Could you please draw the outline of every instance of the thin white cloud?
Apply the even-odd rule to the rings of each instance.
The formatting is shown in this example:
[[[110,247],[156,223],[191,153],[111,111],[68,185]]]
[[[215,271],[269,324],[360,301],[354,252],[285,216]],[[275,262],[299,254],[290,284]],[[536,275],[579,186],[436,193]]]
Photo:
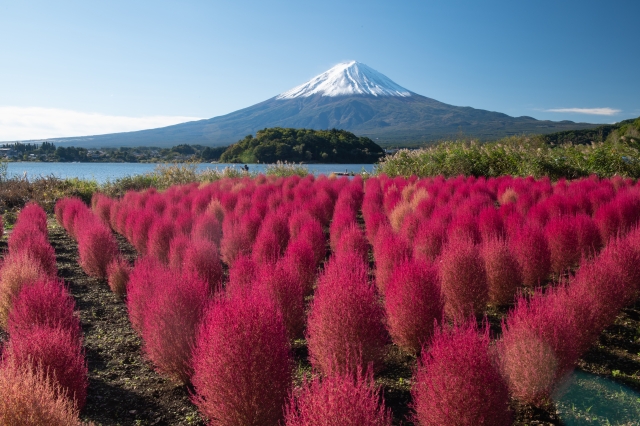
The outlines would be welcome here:
[[[10,141],[93,135],[141,130],[162,127],[189,121],[199,120],[199,117],[179,116],[159,116],[137,117],[118,116],[51,108],[29,107],[0,106],[0,141]]]
[[[616,115],[622,111],[618,109],[608,108],[558,108],[556,109],[546,109],[545,112],[568,113],[572,113],[594,115],[600,115],[609,116]]]

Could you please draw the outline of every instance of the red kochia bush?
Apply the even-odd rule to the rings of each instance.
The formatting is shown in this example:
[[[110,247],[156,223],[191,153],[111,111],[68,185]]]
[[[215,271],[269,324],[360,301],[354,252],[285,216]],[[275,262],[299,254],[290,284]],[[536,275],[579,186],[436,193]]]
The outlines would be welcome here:
[[[195,390],[194,402],[205,416],[219,425],[276,426],[283,418],[283,409],[292,378],[292,360],[284,323],[280,312],[272,301],[252,292],[240,292],[226,299],[220,298],[211,304],[204,317],[198,333],[193,359],[194,374],[192,380]]]
[[[403,260],[408,259],[412,256],[412,251],[408,243],[399,236],[394,233],[390,227],[387,226],[379,228],[373,250],[376,268],[375,270],[376,284],[380,293],[384,295],[386,285],[391,276],[394,266]]]
[[[298,275],[294,269],[288,267],[282,260],[274,265],[263,265],[259,270],[256,279],[256,288],[266,297],[271,298],[281,311],[289,339],[294,339],[302,337],[305,323],[305,310],[304,297],[305,289],[302,281],[298,279]]]
[[[542,229],[526,225],[518,229],[511,240],[511,248],[521,269],[523,284],[531,287],[543,284],[546,280],[549,274],[550,268],[550,255],[548,245]]]
[[[196,275],[188,271],[181,273],[174,271],[159,273],[153,286],[153,293],[149,294],[143,315],[141,334],[144,343],[143,348],[146,355],[153,363],[159,372],[175,380],[185,384],[189,382],[192,373],[191,362],[192,347],[195,341],[195,334],[203,313],[209,294],[209,287],[208,283]]]
[[[339,239],[334,248],[336,256],[340,256],[346,253],[355,253],[365,261],[369,261],[369,245],[364,233],[360,228],[357,223],[354,222],[343,230]]]
[[[13,232],[9,241],[9,252],[13,254],[19,253],[23,253],[39,265],[39,266],[48,276],[55,277],[58,271],[56,262],[55,251],[47,239],[45,235],[38,233],[34,233],[32,229],[25,228],[20,229],[25,232],[26,238],[16,245],[14,240],[15,230]]]
[[[415,423],[426,426],[456,425],[461,426],[490,425],[512,425],[512,417],[509,407],[509,396],[507,387],[492,357],[489,346],[490,341],[487,328],[478,332],[475,321],[469,325],[455,326],[451,329],[437,332],[432,341],[428,351],[424,351],[421,357],[413,380],[414,384],[412,391]]]
[[[121,256],[117,256],[107,267],[107,279],[110,289],[118,296],[122,298],[125,296],[131,268],[128,261]]]
[[[380,389],[375,384],[371,370],[363,374],[361,366],[355,373],[339,374],[334,374],[322,379],[316,377],[311,381],[304,384],[303,388],[293,393],[286,408],[285,426],[305,426],[328,425],[355,426],[389,426],[393,423],[390,410],[386,409],[380,395]]]
[[[385,307],[387,315],[387,323],[389,331],[394,343],[410,353],[418,353],[424,344],[431,338],[436,321],[442,320],[444,310],[437,269],[433,265],[411,259],[403,261],[395,266],[393,273],[387,287],[385,297]]]
[[[38,281],[50,279],[40,266],[40,265],[25,253],[21,252],[16,254],[12,253],[5,257],[0,270],[0,328],[4,328],[15,297],[23,288],[32,284]]]
[[[14,228],[23,226],[34,227],[42,234],[46,237],[48,235],[47,224],[47,218],[46,213],[42,207],[36,203],[30,202],[20,211]]]
[[[191,245],[191,241],[190,237],[183,234],[176,234],[171,240],[169,247],[169,254],[168,258],[169,260],[168,264],[170,268],[177,270],[181,270],[183,266],[185,252],[187,248]]]
[[[147,250],[148,254],[163,263],[168,265],[169,259],[170,243],[176,232],[174,224],[168,220],[156,220],[150,227],[148,235]]]
[[[191,235],[193,239],[205,239],[209,240],[219,248],[222,235],[222,226],[216,217],[212,214],[204,214],[195,219],[194,222]]]
[[[74,336],[62,328],[53,328],[45,326],[36,326],[31,328],[30,332],[11,336],[2,357],[17,365],[33,369],[42,368],[52,380],[60,386],[60,390],[66,397],[75,401],[80,409],[85,405],[88,382],[88,371],[81,342]]]
[[[581,250],[579,244],[579,239],[575,224],[574,217],[570,216],[562,216],[550,219],[545,228],[545,232],[550,253],[551,269],[555,274],[560,274],[566,270],[578,264],[581,256]]]
[[[284,256],[280,261],[285,269],[300,281],[303,287],[305,296],[310,295],[313,291],[313,285],[315,280],[317,265],[314,257],[314,253],[311,245],[307,240],[300,239],[290,241]]]
[[[85,272],[92,277],[103,279],[107,277],[107,267],[119,253],[117,242],[110,229],[104,224],[91,217],[91,220],[83,220],[81,225],[82,229],[78,233],[78,242],[79,262]]]
[[[7,331],[12,338],[29,334],[34,327],[44,326],[63,329],[77,341],[81,340],[81,332],[79,320],[74,314],[75,302],[66,289],[63,282],[50,280],[40,280],[22,289],[14,299],[7,323]]]
[[[503,327],[502,337],[498,345],[503,373],[508,382],[512,395],[523,402],[537,405],[547,401],[559,380],[571,369],[580,355],[581,341],[581,330],[586,324],[577,314],[576,305],[565,288],[561,286],[543,294],[539,290],[528,301],[522,296],[518,301],[515,309],[509,313]]]
[[[198,239],[191,242],[184,252],[183,269],[194,273],[208,284],[212,294],[220,290],[222,286],[223,271],[217,246],[209,240]]]
[[[445,312],[449,318],[464,320],[470,315],[482,312],[488,301],[488,287],[484,263],[478,249],[470,239],[463,238],[449,241],[442,253],[439,264],[439,270],[445,303]]]
[[[506,241],[495,237],[491,237],[483,242],[481,248],[481,253],[485,268],[487,279],[489,302],[494,305],[504,305],[512,302],[518,287],[522,281],[519,266]]]
[[[437,256],[439,256],[446,241],[447,237],[446,231],[447,225],[441,221],[433,220],[428,220],[421,223],[418,227],[416,231],[413,250],[413,254],[415,258],[426,262],[435,260]]]
[[[353,371],[358,363],[365,365],[372,363],[374,370],[380,368],[383,360],[384,346],[388,338],[383,323],[384,311],[378,302],[374,287],[369,283],[367,265],[361,258],[353,254],[331,259],[320,278],[309,314],[307,328],[307,341],[312,365],[326,375],[336,370],[343,372],[349,369]]]
[[[40,368],[34,369],[6,362],[0,367],[0,388],[2,392],[2,398],[0,398],[0,425],[18,425],[35,426],[39,425],[56,426],[73,426],[82,424],[78,418],[78,410],[73,401],[61,395],[60,386],[53,383],[47,378],[45,372]]]

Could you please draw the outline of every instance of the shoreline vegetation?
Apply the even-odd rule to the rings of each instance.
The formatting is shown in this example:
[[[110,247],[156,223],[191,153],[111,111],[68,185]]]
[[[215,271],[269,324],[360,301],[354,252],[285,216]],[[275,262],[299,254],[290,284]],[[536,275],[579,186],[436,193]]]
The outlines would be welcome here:
[[[635,179],[640,178],[640,118],[619,123],[613,128],[607,127],[606,139],[588,144],[575,144],[571,143],[553,144],[546,143],[544,138],[551,137],[561,141],[560,135],[540,137],[515,136],[493,142],[481,143],[469,140],[444,142],[428,147],[415,150],[402,149],[384,158],[375,166],[373,175],[404,176],[482,176],[489,177],[501,175],[547,177],[554,181],[560,179],[573,179],[593,175],[602,178],[616,176]],[[143,174],[127,176],[100,184],[94,180],[48,176],[32,179],[21,177],[7,177],[7,160],[0,158],[0,214],[9,214],[7,218],[10,225],[12,213],[23,207],[29,200],[36,201],[51,213],[57,199],[74,195],[88,202],[96,191],[113,197],[122,196],[126,191],[147,189],[153,187],[161,191],[173,185],[193,182],[206,183],[225,178],[257,177],[259,173],[231,167],[198,171],[195,161],[159,164],[153,171]],[[277,162],[268,166],[264,174],[283,177],[293,175],[306,176],[310,170],[302,163]],[[604,133],[590,130],[573,132],[576,140],[586,141],[588,137]],[[361,173],[362,178],[367,178],[369,174]]]

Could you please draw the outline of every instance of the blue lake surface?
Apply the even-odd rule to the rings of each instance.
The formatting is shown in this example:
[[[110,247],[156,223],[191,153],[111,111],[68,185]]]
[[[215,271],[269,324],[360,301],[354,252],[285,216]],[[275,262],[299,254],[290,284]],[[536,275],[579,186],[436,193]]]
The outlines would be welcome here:
[[[158,164],[152,163],[56,163],[22,162],[10,162],[8,166],[8,176],[25,176],[30,179],[42,176],[54,176],[60,178],[68,178],[95,179],[99,184],[126,176],[137,175],[153,171]],[[374,164],[311,164],[305,165],[311,173],[318,175],[323,174],[327,175],[333,172],[350,172],[359,173],[364,170],[370,174],[373,170]],[[227,167],[234,167],[240,170],[241,164],[203,163],[198,165],[198,170],[203,170],[207,168],[221,170]],[[249,164],[249,172],[264,172],[268,166],[264,164]]]

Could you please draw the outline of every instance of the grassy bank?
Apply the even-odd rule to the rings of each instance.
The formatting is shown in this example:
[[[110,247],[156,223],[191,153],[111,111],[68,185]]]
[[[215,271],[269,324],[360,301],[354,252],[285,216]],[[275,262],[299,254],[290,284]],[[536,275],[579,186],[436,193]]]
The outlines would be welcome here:
[[[100,184],[95,180],[89,180],[74,178],[61,179],[54,176],[39,177],[35,179],[30,179],[23,177],[7,178],[5,163],[0,162],[0,215],[3,215],[6,224],[11,226],[15,218],[15,213],[30,201],[38,202],[48,213],[52,213],[56,201],[61,198],[73,196],[78,197],[88,203],[95,192],[101,192],[113,197],[118,197],[130,190],[142,190],[153,187],[159,190],[163,190],[173,185],[195,182],[203,183],[212,182],[227,177],[258,176],[257,172],[244,172],[235,168],[197,170],[197,165],[193,163],[170,164],[157,166],[152,172],[120,178]],[[289,163],[277,163],[267,167],[265,174],[284,177],[294,175],[305,176],[310,172],[305,166]]]
[[[395,154],[384,159],[376,168],[376,173],[384,173],[390,176],[430,176],[443,175],[447,177],[460,175],[494,177],[502,175],[543,177],[547,176],[554,180],[561,178],[574,179],[595,174],[601,177],[610,177],[616,175],[635,178],[640,177],[640,151],[635,143],[630,143],[620,139],[585,145],[562,144],[557,146],[549,145],[534,137],[511,137],[499,141],[488,143],[480,143],[469,141],[444,142],[434,146],[418,150],[400,150]]]

